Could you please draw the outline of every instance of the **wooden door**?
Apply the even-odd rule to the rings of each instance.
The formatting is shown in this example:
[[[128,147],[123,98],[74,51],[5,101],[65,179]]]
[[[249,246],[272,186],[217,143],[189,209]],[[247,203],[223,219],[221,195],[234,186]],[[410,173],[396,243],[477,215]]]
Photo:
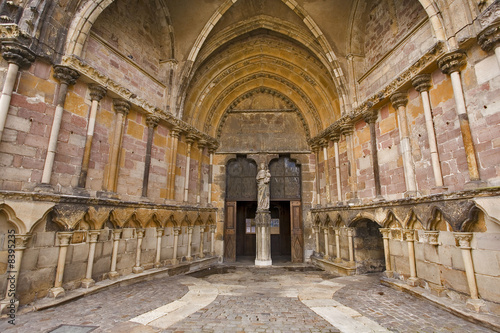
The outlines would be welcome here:
[[[291,258],[292,262],[303,262],[303,234],[301,210],[301,201],[290,201],[291,229],[291,247],[292,245],[291,254]]]
[[[227,262],[234,262],[236,259],[236,234],[237,206],[237,202],[233,201],[227,201],[226,204],[225,225],[224,232],[224,260]]]

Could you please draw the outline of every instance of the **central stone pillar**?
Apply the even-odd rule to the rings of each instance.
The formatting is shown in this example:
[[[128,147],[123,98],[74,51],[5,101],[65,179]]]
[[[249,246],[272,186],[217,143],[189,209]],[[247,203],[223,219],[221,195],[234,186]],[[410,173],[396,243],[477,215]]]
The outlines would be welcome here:
[[[271,238],[270,233],[271,215],[269,210],[270,202],[270,191],[269,186],[271,175],[265,163],[261,163],[256,179],[258,186],[258,190],[257,203],[258,203],[255,222],[256,222],[256,253],[255,266],[272,266],[271,253]]]
[[[271,251],[271,239],[270,232],[271,216],[269,210],[262,210],[257,212],[256,217],[256,240],[257,244],[256,249],[256,253],[255,266],[272,266]]]

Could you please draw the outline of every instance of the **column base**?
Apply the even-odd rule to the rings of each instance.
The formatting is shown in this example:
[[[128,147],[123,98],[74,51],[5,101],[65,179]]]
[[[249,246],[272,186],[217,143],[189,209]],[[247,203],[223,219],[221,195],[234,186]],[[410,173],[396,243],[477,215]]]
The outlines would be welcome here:
[[[466,302],[466,308],[477,312],[488,312],[487,306],[485,302],[486,301],[484,301],[480,299],[468,299]]]
[[[326,255],[324,255],[323,258],[325,260],[330,260],[330,256]]]
[[[334,263],[342,263],[342,259],[340,258],[335,258],[334,261]]]
[[[108,278],[111,280],[115,280],[121,275],[118,272],[114,271],[108,273]]]
[[[384,270],[384,275],[388,278],[392,278],[394,277],[394,273],[395,272],[386,270],[385,272]]]
[[[349,261],[348,264],[349,267],[355,267],[356,266],[356,262],[354,261]]]
[[[414,287],[415,287],[419,285],[419,279],[417,278],[410,278],[412,277],[408,278],[407,283],[409,286]]]
[[[3,315],[15,315],[19,306],[19,301],[14,298],[10,299],[5,299],[1,301],[0,302],[0,314]]]
[[[96,195],[98,198],[111,199],[119,199],[119,195],[117,193],[113,192],[101,191],[97,191]]]
[[[351,198],[353,199],[349,199],[347,202],[347,203],[349,206],[356,205],[360,204],[361,202],[362,201],[358,198]]]
[[[135,274],[142,273],[144,270],[144,268],[140,266],[135,266],[134,268],[133,266],[132,272]]]
[[[267,260],[260,260],[256,259],[255,262],[255,266],[258,267],[263,267],[272,266],[272,261],[271,259]]]
[[[404,197],[407,198],[415,197],[419,196],[419,195],[418,191],[408,191],[404,192]]]
[[[437,194],[444,193],[448,191],[448,187],[440,186],[439,187],[435,187],[431,188],[430,192],[432,193],[430,194]]]
[[[65,294],[65,289],[61,287],[54,287],[49,290],[48,297],[53,298],[63,297]]]
[[[172,265],[176,265],[179,264],[179,260],[177,259],[171,259],[171,263]]]
[[[383,196],[379,195],[377,196],[373,199],[373,202],[381,202],[385,201],[385,198]]]
[[[91,279],[83,279],[81,282],[81,286],[84,288],[89,288],[95,285],[95,280]]]
[[[52,185],[43,183],[39,183],[41,184],[37,184],[34,189],[34,192],[49,193],[54,193],[55,191],[54,187]]]
[[[464,189],[467,190],[471,190],[480,188],[485,187],[487,187],[487,182],[479,180],[473,180],[475,181],[470,181],[465,183],[464,185]]]
[[[160,268],[162,266],[160,262],[155,262],[154,264],[154,268]]]
[[[193,257],[190,256],[185,258],[187,260],[185,261],[192,262],[193,261]]]
[[[447,295],[447,289],[442,286],[439,286],[435,287],[431,287],[431,294],[439,297],[443,297]]]
[[[73,194],[77,196],[90,197],[90,193],[84,188],[80,187],[75,187],[73,190]]]
[[[205,258],[205,254],[200,254],[199,257],[200,259]]]

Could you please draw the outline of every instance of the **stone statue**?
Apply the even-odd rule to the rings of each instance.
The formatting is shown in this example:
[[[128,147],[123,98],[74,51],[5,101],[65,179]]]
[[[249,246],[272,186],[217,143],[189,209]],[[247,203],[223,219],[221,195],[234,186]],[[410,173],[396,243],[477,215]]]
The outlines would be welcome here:
[[[257,174],[256,180],[258,185],[258,204],[257,211],[265,211],[269,210],[270,198],[270,193],[269,186],[271,175],[265,164],[266,163],[261,163],[259,171]]]

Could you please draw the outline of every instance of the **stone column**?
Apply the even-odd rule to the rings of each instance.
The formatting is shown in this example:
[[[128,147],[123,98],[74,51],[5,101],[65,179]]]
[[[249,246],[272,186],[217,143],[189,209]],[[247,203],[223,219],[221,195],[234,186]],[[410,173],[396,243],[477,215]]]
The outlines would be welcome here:
[[[212,198],[212,193],[213,173],[213,158],[216,147],[210,145],[209,150],[210,157],[209,166],[208,185],[208,197],[207,202],[208,206],[211,206]]]
[[[82,165],[79,177],[78,184],[78,188],[85,188],[90,159],[93,138],[95,127],[97,111],[99,104],[100,100],[106,95],[107,89],[97,84],[89,84],[90,95],[91,101],[91,105],[87,129],[87,133],[84,153],[82,161]]]
[[[200,157],[199,156],[198,171],[198,183],[196,201],[198,205],[201,204],[201,197],[203,185],[202,169],[203,159],[204,154],[203,156],[204,149],[207,145],[207,141],[202,139],[200,139],[197,145],[199,149],[199,153]]]
[[[187,151],[186,168],[184,184],[184,197],[183,202],[188,202],[189,189],[190,171],[191,153],[192,145],[195,140],[194,136],[188,135],[186,139],[187,147]]]
[[[151,162],[151,154],[153,143],[154,134],[154,130],[158,125],[160,119],[159,116],[152,114],[154,115],[148,115],[146,119],[146,123],[148,127],[148,133],[146,149],[145,164],[143,179],[142,192],[142,197],[147,197],[150,170]]]
[[[136,254],[136,258],[135,265],[132,270],[133,273],[141,273],[145,270],[144,269],[141,265],[141,259],[142,243],[145,231],[144,229],[136,229],[137,241]]]
[[[327,226],[328,227],[323,227],[324,237],[324,249],[325,247],[324,257],[322,257],[326,260],[328,260],[330,259],[329,252],[329,227]]]
[[[340,165],[339,152],[339,148],[338,143],[340,139],[340,133],[336,133],[332,135],[331,134],[330,140],[332,140],[334,144],[335,164],[336,179],[337,187],[337,198],[338,204],[342,204],[343,200],[342,199],[342,187],[341,182]]]
[[[95,280],[92,279],[92,275],[94,260],[96,244],[98,237],[100,233],[100,230],[89,230],[88,235],[89,233],[89,250],[87,266],[86,275],[84,279],[82,281],[82,287],[87,288],[91,287],[95,285]]]
[[[18,72],[20,68],[30,66],[35,59],[35,57],[31,51],[24,47],[13,43],[2,43],[2,56],[8,63],[8,67],[0,101],[0,140],[1,140],[6,122],[10,105],[12,93],[13,92]]]
[[[9,248],[7,252],[9,260],[14,251],[14,263],[8,262],[6,272],[8,276],[5,297],[0,303],[0,314],[7,314],[12,313],[12,311],[16,312],[19,305],[19,302],[16,297],[16,293],[20,271],[24,250],[26,249],[28,241],[31,235],[25,234],[17,234],[13,235],[15,238],[14,248],[11,248],[10,243],[8,241],[10,234],[5,238]]]
[[[359,200],[357,196],[357,173],[356,162],[354,153],[353,138],[354,125],[351,123],[347,123],[342,128],[342,134],[344,134],[346,138],[347,149],[347,153],[349,165],[349,179],[350,191],[348,203],[355,204],[359,203]]]
[[[210,253],[212,256],[215,255],[215,237],[216,225],[210,225],[211,241],[211,249]]]
[[[497,16],[494,21],[483,29],[478,35],[477,39],[480,46],[483,51],[490,52],[493,48],[498,63],[500,67],[500,21]],[[497,9],[498,12],[498,4]]]
[[[315,251],[318,255],[320,253],[320,249],[319,234],[319,227],[320,229],[319,225],[317,226],[313,226],[313,232],[315,235]]]
[[[317,207],[321,205],[320,187],[320,183],[319,164],[319,146],[315,144],[313,144],[312,146],[311,144],[311,149],[313,152],[315,156],[315,161],[316,167],[315,165],[316,175],[316,179],[315,183],[316,191]]]
[[[397,113],[398,125],[403,161],[404,172],[405,176],[406,192],[404,193],[405,197],[417,196],[417,189],[414,166],[411,147],[406,111],[406,106],[408,102],[407,93],[405,92],[397,92],[390,97],[392,105],[396,109]]]
[[[340,248],[340,230],[339,228],[335,228],[334,230],[335,234],[336,250],[336,257],[334,261],[334,262],[338,263],[342,262]]]
[[[478,291],[476,282],[475,273],[471,251],[471,246],[470,244],[474,233],[468,232],[455,232],[454,234],[455,238],[458,243],[461,250],[469,289],[471,298],[474,299],[479,299]]]
[[[377,142],[375,124],[378,117],[378,110],[370,110],[364,114],[364,118],[365,122],[369,125],[370,133],[371,156],[373,172],[374,175],[375,193],[376,200],[383,200],[381,193],[381,188],[379,167]]]
[[[177,265],[178,263],[177,255],[178,249],[178,245],[179,233],[181,229],[180,227],[175,227],[173,228],[174,234],[174,239],[173,250],[172,263],[173,265]]]
[[[393,277],[393,273],[391,264],[390,245],[389,243],[390,239],[390,234],[391,230],[388,228],[381,228],[379,229],[382,234],[383,238],[384,249],[385,263],[386,269],[384,273],[386,277],[391,278]]]
[[[349,266],[355,266],[354,254],[353,243],[353,233],[354,229],[352,228],[346,228],[347,230],[348,241],[349,251]]]
[[[113,280],[117,278],[118,278],[119,274],[116,270],[117,259],[119,242],[122,230],[120,229],[113,229],[113,241],[112,258],[110,271],[108,274],[109,279]]]
[[[326,140],[321,140],[321,144],[323,151],[324,160],[325,178],[325,190],[326,200],[327,204],[331,204],[330,183],[329,171],[328,152],[328,141]]]
[[[59,240],[59,253],[56,274],[54,287],[49,290],[49,297],[55,298],[64,296],[65,292],[64,288],[62,287],[64,271],[67,251],[73,232],[58,232],[57,236]]]
[[[256,216],[255,223],[256,221],[256,246],[257,244],[256,253],[255,266],[263,267],[266,266],[272,266],[271,251],[270,227],[271,221],[271,216],[269,210],[265,210],[261,211],[258,210]]]
[[[205,257],[204,252],[204,240],[205,226],[201,226],[201,225],[199,226],[200,230],[200,239],[199,254],[199,258],[203,258]]]
[[[164,232],[164,228],[156,228],[157,242],[156,250],[156,254],[154,266],[155,268],[159,268],[161,265],[161,249],[162,237]]]
[[[187,253],[186,260],[188,261],[192,261],[193,259],[192,254],[191,256],[192,248],[192,242],[193,226],[189,226],[187,227],[188,231],[188,236]]]
[[[416,262],[414,245],[415,237],[415,230],[409,229],[405,229],[404,232],[405,239],[407,243],[408,249],[409,262],[410,270],[410,276],[408,280],[408,285],[412,286],[416,286],[418,281],[416,269]]]
[[[181,131],[180,127],[175,127],[170,131],[171,141],[171,155],[169,160],[170,162],[168,176],[168,199],[175,200],[175,187],[176,169],[177,157],[178,141]]]
[[[56,100],[56,107],[53,120],[44,166],[42,176],[42,186],[50,183],[55,156],[57,145],[59,132],[62,120],[64,106],[69,85],[74,85],[79,77],[79,73],[71,68],[63,66],[54,66],[54,77],[60,81],[59,91]]]
[[[111,148],[110,157],[109,170],[106,189],[107,192],[116,192],[118,174],[119,166],[119,158],[121,147],[123,134],[125,125],[126,117],[130,110],[131,104],[124,100],[118,99],[114,99],[113,104],[116,115],[114,130],[113,144]]]
[[[431,74],[421,74],[414,77],[412,84],[416,90],[420,93],[423,105],[425,119],[430,151],[432,165],[436,188],[432,192],[438,193],[447,190],[443,186],[443,179],[441,169],[436,137],[430,103],[429,93],[428,92],[431,86]]]
[[[458,50],[457,51],[449,53],[444,56],[438,61],[438,65],[442,72],[450,76],[452,83],[456,108],[460,124],[461,132],[465,150],[468,167],[470,182],[465,184],[465,189],[480,187],[485,185],[480,179],[477,160],[470,127],[462,86],[460,74],[460,70],[466,63],[466,57],[465,52]]]

